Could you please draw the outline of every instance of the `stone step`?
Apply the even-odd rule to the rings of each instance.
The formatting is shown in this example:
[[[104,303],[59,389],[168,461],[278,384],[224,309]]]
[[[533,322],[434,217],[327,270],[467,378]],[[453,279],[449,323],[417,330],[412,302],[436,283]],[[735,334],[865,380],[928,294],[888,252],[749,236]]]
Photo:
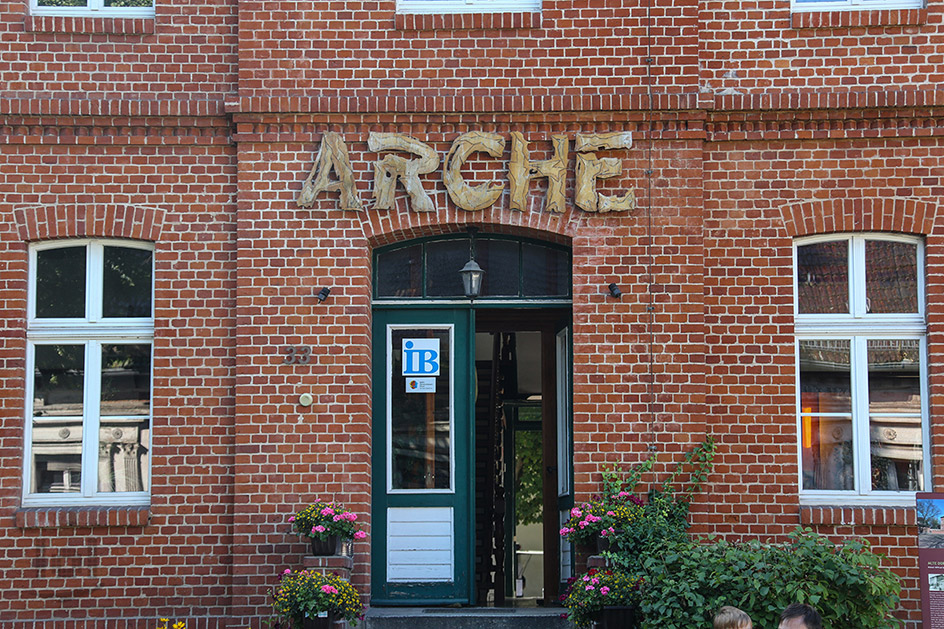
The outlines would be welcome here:
[[[497,608],[483,607],[461,608],[370,608],[365,616],[363,629],[573,629],[573,624],[559,616],[567,610],[559,608]]]

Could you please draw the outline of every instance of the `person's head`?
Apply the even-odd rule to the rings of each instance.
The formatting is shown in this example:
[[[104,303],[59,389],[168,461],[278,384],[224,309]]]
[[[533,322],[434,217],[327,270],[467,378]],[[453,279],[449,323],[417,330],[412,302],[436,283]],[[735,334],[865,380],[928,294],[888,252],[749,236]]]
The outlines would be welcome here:
[[[781,621],[777,629],[822,629],[822,620],[818,612],[812,607],[808,605],[797,603],[793,603],[786,607],[781,615]]]
[[[737,608],[730,606],[722,606],[713,618],[713,629],[752,629],[752,621],[748,614]]]

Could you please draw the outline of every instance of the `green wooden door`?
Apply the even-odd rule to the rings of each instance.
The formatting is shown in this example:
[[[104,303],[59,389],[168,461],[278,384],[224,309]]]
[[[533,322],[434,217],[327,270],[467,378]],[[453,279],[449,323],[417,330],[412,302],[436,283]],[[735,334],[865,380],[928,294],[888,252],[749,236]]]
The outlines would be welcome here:
[[[411,310],[375,309],[373,327],[372,604],[470,604],[473,600],[473,478],[474,436],[471,413],[474,396],[474,339],[471,309],[423,309]]]

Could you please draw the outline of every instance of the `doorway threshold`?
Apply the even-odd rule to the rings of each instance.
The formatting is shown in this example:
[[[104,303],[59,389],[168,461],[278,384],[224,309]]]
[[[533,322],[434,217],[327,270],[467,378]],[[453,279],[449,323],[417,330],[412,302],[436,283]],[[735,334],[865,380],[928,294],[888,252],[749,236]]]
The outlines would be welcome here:
[[[560,608],[525,607],[371,607],[364,616],[365,629],[572,629],[573,625],[567,620],[560,617],[564,610]]]

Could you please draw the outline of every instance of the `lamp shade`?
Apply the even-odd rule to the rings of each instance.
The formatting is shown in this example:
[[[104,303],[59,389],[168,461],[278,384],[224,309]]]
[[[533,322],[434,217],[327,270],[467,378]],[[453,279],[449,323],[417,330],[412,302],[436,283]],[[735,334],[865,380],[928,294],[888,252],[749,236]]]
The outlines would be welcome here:
[[[465,296],[472,299],[478,297],[481,291],[482,280],[485,273],[483,269],[476,263],[474,259],[470,259],[460,271],[464,289]]]

